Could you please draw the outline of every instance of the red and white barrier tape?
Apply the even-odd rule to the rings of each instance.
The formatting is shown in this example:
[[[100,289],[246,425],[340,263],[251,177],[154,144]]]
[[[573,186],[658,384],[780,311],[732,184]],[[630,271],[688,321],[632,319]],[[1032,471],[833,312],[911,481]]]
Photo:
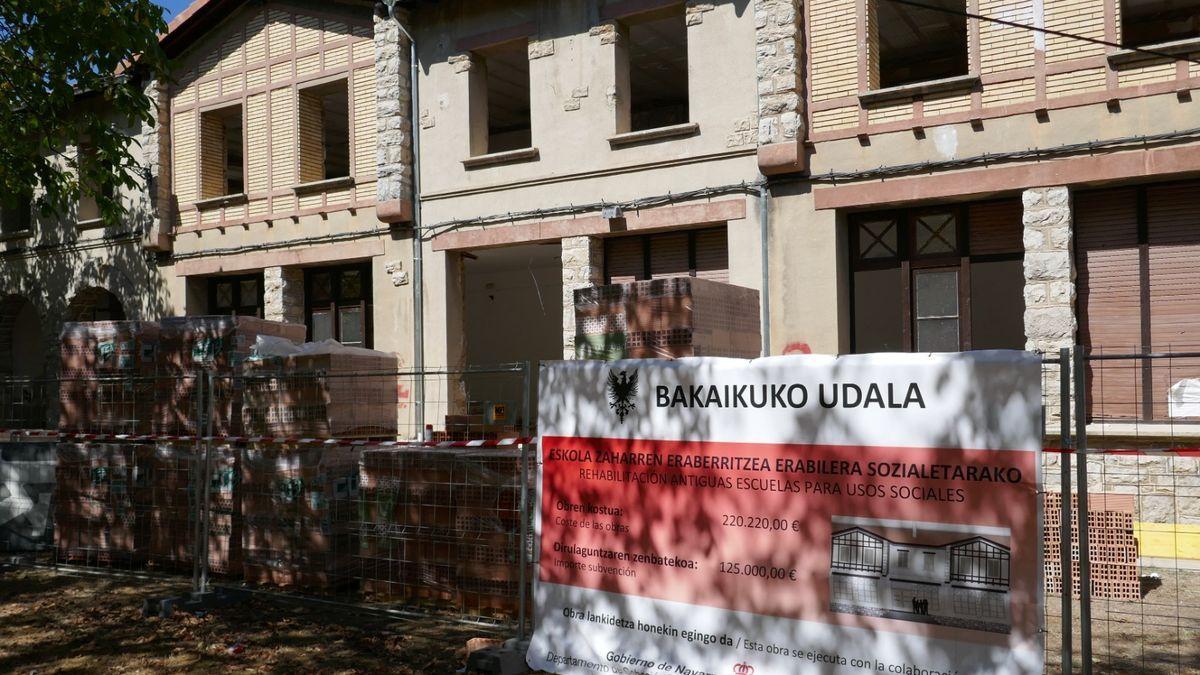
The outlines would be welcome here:
[[[318,445],[364,447],[410,447],[415,446],[441,448],[486,448],[509,447],[533,443],[535,439],[528,437],[519,437],[491,440],[449,441],[378,441],[366,439],[330,439],[266,436],[220,436],[202,437],[182,435],[154,435],[114,434],[7,429],[0,428],[0,436],[8,436],[12,438],[52,439],[68,441],[121,442],[195,442],[201,441],[236,444]]]

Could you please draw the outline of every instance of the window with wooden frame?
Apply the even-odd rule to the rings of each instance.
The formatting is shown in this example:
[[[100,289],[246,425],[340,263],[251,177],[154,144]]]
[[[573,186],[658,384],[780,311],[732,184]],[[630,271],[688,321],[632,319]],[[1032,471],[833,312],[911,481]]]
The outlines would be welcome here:
[[[969,75],[968,29],[965,0],[927,0],[928,8],[898,3],[891,0],[868,0],[870,12],[868,20],[868,55],[871,61],[869,79],[872,90]]]
[[[210,314],[264,317],[264,295],[263,276],[261,272],[247,275],[212,277],[208,279],[208,306]]]
[[[371,348],[372,344],[372,287],[370,263],[366,262],[343,266],[311,268],[305,269],[305,312],[309,340],[315,342],[332,339],[348,346]]]
[[[244,167],[243,110],[240,104],[202,112],[200,116],[201,134],[200,142],[201,178],[201,198],[207,199],[243,193],[245,184]]]
[[[857,353],[892,351],[942,352],[975,349],[1024,349],[1024,285],[1021,204],[1016,199],[993,202],[856,214],[850,217],[850,274],[852,313],[852,350]]]
[[[647,235],[624,236],[605,239],[605,283],[624,283],[642,280],[689,276],[729,282],[727,227],[720,227],[667,232]]]
[[[298,117],[299,123],[299,183],[308,183],[350,176],[349,90],[347,80],[343,78],[299,89]]]
[[[1124,46],[1129,47],[1147,46],[1200,37],[1200,0],[1120,0],[1120,19],[1121,41]]]

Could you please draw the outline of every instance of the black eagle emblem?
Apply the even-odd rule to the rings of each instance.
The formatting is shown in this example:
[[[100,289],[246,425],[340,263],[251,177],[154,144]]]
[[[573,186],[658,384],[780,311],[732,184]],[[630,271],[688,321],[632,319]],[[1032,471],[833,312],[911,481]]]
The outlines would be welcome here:
[[[630,376],[623,370],[618,378],[616,370],[610,370],[608,377],[608,390],[610,407],[614,410],[622,423],[627,415],[636,407],[635,400],[638,390],[638,372],[635,368]]]

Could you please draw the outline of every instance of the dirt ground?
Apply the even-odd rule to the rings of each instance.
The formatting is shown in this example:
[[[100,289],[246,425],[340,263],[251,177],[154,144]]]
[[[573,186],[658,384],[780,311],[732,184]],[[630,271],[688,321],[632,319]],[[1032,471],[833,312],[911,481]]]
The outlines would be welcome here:
[[[1200,571],[1144,567],[1139,570],[1143,577],[1143,598],[1138,602],[1092,599],[1091,615],[1093,663],[1096,673],[1133,673],[1154,675],[1182,673],[1193,674],[1200,673]],[[1046,599],[1047,651],[1047,673],[1059,672],[1062,636],[1061,597],[1048,595]],[[1072,607],[1072,626],[1074,662],[1078,673],[1080,661],[1079,604],[1077,600]],[[1151,574],[1158,574],[1157,580],[1150,581]]]
[[[351,612],[282,603],[255,597],[243,604],[212,611],[200,617],[178,611],[169,619],[142,617],[143,598],[179,594],[187,590],[186,583],[59,573],[46,570],[0,566],[0,672],[39,673],[96,672],[129,673],[262,673],[271,672],[451,674],[463,667],[469,637],[504,637],[492,629],[434,619],[418,620],[380,619]]]
[[[212,611],[201,617],[179,611],[170,619],[142,617],[142,599],[185,593],[187,583],[105,576],[65,574],[48,570],[0,566],[0,672],[38,673],[99,672],[130,673],[192,672],[205,673],[263,673],[267,672],[453,674],[464,666],[467,640],[473,637],[505,637],[497,630],[431,618],[419,620],[381,619],[353,612],[252,598],[243,604]],[[1200,571],[1142,569],[1142,574],[1159,573],[1159,583],[1148,584],[1141,602],[1092,601],[1094,665],[1096,673],[1200,673]],[[1047,595],[1047,673],[1057,673],[1061,640],[1060,599]],[[1078,601],[1073,605],[1076,673],[1079,665]]]

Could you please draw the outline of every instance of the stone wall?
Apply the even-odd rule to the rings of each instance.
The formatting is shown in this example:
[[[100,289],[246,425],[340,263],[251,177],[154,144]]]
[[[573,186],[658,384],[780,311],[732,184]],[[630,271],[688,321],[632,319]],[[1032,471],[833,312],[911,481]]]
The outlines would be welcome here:
[[[1024,275],[1024,327],[1027,350],[1055,356],[1062,347],[1071,347],[1075,341],[1076,321],[1074,309],[1075,293],[1075,274],[1073,254],[1073,228],[1070,192],[1065,186],[1028,189],[1022,194],[1023,210]],[[1043,384],[1048,419],[1057,419],[1059,415],[1060,391],[1058,366],[1046,366]]]
[[[264,296],[264,319],[304,324],[304,279],[303,270],[298,267],[268,267],[263,270]]]
[[[374,19],[376,106],[378,141],[377,159],[379,218],[386,222],[404,222],[412,219],[411,202],[413,191],[413,133],[411,113],[411,65],[410,42],[404,35],[396,18],[382,18],[377,15]],[[398,19],[409,25],[407,14],[398,10]]]
[[[582,236],[566,238],[561,240],[563,323],[563,351],[564,359],[573,359],[575,355],[575,337],[574,290],[603,283],[603,240],[595,237]]]

